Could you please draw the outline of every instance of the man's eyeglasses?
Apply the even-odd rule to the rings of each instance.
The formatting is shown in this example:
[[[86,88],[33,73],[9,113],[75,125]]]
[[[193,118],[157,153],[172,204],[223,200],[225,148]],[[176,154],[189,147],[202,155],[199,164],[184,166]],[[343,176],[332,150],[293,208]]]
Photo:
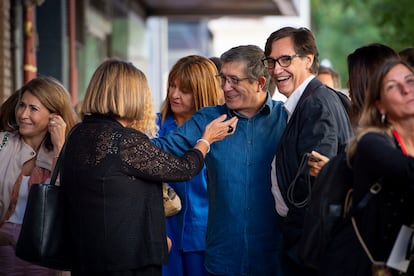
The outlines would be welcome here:
[[[223,87],[225,86],[226,82],[230,83],[231,85],[238,86],[240,81],[242,81],[250,79],[249,77],[243,78],[239,78],[235,76],[225,76],[220,74],[215,76],[218,77],[220,81],[220,85]]]
[[[287,67],[291,65],[292,59],[296,57],[300,57],[300,55],[296,54],[292,55],[283,55],[276,59],[271,57],[264,57],[262,60],[263,64],[269,69],[274,69],[276,62],[282,67]]]

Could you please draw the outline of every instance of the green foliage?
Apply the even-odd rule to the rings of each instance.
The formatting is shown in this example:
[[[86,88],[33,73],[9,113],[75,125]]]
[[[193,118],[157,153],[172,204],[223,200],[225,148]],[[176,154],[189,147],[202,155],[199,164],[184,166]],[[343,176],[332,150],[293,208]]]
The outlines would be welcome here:
[[[405,47],[414,46],[414,33],[412,32],[414,24],[414,9],[412,6],[412,0],[363,0],[365,1],[355,0],[333,1],[311,0],[311,27],[315,34],[317,41],[320,54],[320,60],[327,59],[331,61],[333,68],[339,72],[341,76],[343,87],[347,78],[346,57],[357,48],[370,43],[377,42],[389,45],[398,51]]]
[[[377,25],[385,42],[396,50],[399,51],[404,48],[414,46],[414,37],[413,33],[414,19],[414,9],[412,0],[376,0],[371,10],[377,15],[373,19]]]

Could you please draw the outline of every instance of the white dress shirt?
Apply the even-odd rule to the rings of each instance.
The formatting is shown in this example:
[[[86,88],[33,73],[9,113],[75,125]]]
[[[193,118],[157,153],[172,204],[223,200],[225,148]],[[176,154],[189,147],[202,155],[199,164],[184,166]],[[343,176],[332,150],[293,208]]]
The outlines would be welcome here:
[[[275,200],[275,207],[278,214],[283,217],[286,217],[289,209],[281,194],[278,184],[277,177],[276,178],[277,173],[276,168],[277,157],[276,154],[272,162],[271,171],[271,181],[272,185],[271,190]],[[288,115],[288,120],[287,118],[288,123],[298,103],[300,98],[304,92],[305,89],[309,83],[315,76],[311,75],[295,90],[285,102],[284,107]]]

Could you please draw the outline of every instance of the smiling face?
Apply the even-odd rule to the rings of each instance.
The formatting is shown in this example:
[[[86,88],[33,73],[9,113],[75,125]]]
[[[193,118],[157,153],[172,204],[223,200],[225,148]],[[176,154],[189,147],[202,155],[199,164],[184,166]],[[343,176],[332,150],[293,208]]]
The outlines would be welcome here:
[[[290,65],[286,67],[282,67],[276,62],[274,69],[269,69],[269,73],[277,87],[279,92],[287,97],[289,97],[294,91],[297,88],[311,75],[311,67],[313,62],[314,56],[311,55],[302,56],[293,58]],[[276,59],[282,56],[291,56],[296,54],[293,42],[291,37],[285,37],[274,41],[271,45],[271,51],[269,57]]]
[[[26,139],[39,138],[37,137],[43,138],[46,134],[48,130],[49,117],[50,113],[48,109],[40,102],[38,98],[34,96],[31,92],[25,91],[22,96],[16,110],[16,118],[19,128],[19,133]]]
[[[253,116],[262,105],[267,95],[262,90],[265,80],[262,76],[257,80],[249,80],[245,74],[245,64],[242,62],[235,62],[223,62],[220,74],[223,78],[222,87],[224,94],[226,104],[228,108],[236,111],[248,117]],[[236,83],[232,83],[231,79],[239,81]]]
[[[381,114],[385,113],[387,116],[387,120],[392,124],[404,119],[411,117],[412,119],[414,116],[414,75],[411,70],[402,64],[397,64],[386,74],[383,80],[381,88],[380,100],[377,101],[377,108]]]

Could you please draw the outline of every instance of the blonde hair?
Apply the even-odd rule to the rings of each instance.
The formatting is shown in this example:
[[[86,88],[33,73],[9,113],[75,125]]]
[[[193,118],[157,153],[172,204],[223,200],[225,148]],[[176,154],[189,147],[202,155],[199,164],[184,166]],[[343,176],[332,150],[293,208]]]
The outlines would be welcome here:
[[[132,63],[115,59],[110,59],[103,62],[96,70],[93,75],[87,88],[85,97],[83,102],[82,111],[83,114],[99,114],[113,116],[114,118],[123,119],[134,121],[133,127],[151,137],[155,137],[157,132],[157,127],[155,123],[155,114],[153,108],[153,103],[147,79],[144,73],[133,65]]]
[[[168,78],[168,87],[178,81],[181,90],[189,91],[193,94],[194,98],[195,109],[196,111],[205,106],[214,106],[219,104],[222,91],[221,90],[217,77],[216,77],[218,73],[217,68],[211,60],[205,57],[197,55],[190,55],[180,59],[175,63],[170,72]],[[167,115],[172,113],[170,102],[168,95],[168,88],[167,89],[167,95],[161,107],[161,121],[164,122]]]
[[[14,118],[8,118],[9,123],[15,121],[16,111],[19,103],[24,93],[29,91],[34,96],[47,108],[50,113],[54,113],[61,116],[67,126],[65,133],[67,135],[74,125],[79,121],[73,109],[69,93],[63,85],[59,81],[52,77],[48,76],[40,76],[31,80],[23,86],[17,91],[18,95],[18,100],[15,106],[15,111]],[[47,149],[52,150],[53,146],[49,132],[47,132],[45,139],[45,145]],[[18,128],[16,125],[16,131]]]

